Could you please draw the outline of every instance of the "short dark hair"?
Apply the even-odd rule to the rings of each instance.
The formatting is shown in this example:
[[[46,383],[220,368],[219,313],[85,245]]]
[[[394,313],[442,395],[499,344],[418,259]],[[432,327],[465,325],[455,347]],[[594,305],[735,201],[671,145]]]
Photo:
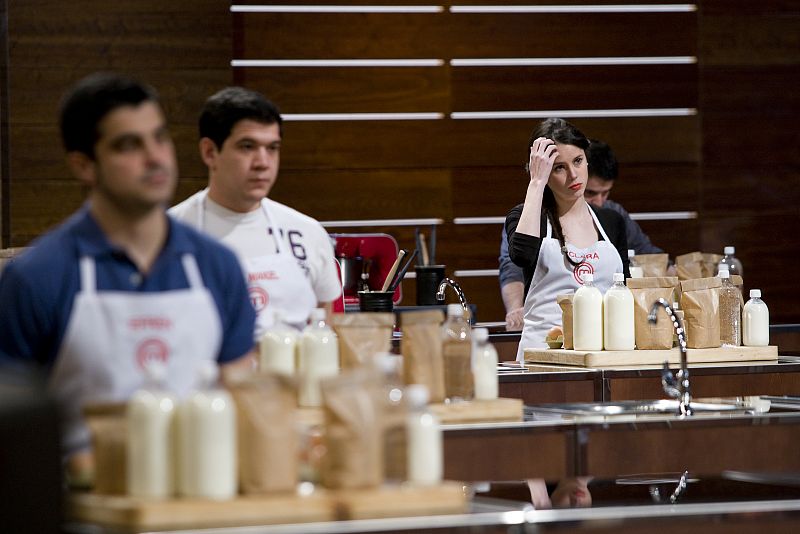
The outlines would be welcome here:
[[[242,120],[251,120],[268,125],[278,124],[280,134],[282,137],[282,120],[278,108],[261,93],[241,87],[228,87],[218,92],[207,99],[199,118],[199,132],[200,138],[210,138],[220,150],[236,124]]]
[[[80,152],[94,159],[95,155],[94,148],[100,137],[98,125],[108,113],[122,106],[137,106],[144,102],[153,102],[160,105],[158,94],[152,87],[122,75],[102,72],[92,74],[78,81],[62,98],[60,113],[60,128],[63,145],[67,152]]]
[[[590,176],[594,176],[604,180],[616,180],[618,175],[618,163],[614,153],[609,145],[602,141],[591,139],[590,144],[586,152],[587,162],[589,166],[588,172]]]

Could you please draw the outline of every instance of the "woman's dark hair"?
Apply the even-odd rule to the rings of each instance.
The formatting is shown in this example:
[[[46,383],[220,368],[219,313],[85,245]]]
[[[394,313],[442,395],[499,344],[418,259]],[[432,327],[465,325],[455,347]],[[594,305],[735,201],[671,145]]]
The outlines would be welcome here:
[[[540,123],[531,135],[528,144],[528,157],[530,157],[530,149],[536,139],[541,137],[550,139],[556,143],[570,145],[586,150],[590,144],[588,138],[576,127],[563,119],[557,118],[548,118]],[[567,260],[573,265],[579,264],[572,261],[566,253],[566,244],[559,218],[555,196],[548,185],[544,190],[542,209],[546,217],[550,220],[554,233]],[[529,171],[529,164],[526,162],[526,171]]]
[[[60,127],[63,145],[67,152],[80,152],[94,159],[94,148],[100,136],[98,126],[105,116],[116,109],[125,106],[138,106],[145,102],[159,103],[158,95],[152,87],[127,77],[113,73],[95,73],[84,78],[75,84],[62,99],[60,114]]]
[[[282,137],[282,120],[278,108],[270,101],[260,93],[241,87],[228,87],[211,96],[206,102],[199,117],[199,132],[200,138],[208,138],[212,140],[220,151],[224,143],[237,123],[242,120],[249,120],[268,125],[277,124]]]

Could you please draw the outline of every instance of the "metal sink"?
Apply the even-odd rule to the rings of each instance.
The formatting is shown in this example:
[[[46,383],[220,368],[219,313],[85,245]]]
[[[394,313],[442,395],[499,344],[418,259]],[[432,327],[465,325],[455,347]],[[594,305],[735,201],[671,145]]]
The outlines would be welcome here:
[[[532,412],[543,412],[582,416],[646,415],[651,414],[679,414],[679,401],[670,399],[659,400],[599,402],[551,404],[528,407],[527,409]],[[769,402],[759,402],[732,400],[728,402],[705,402],[701,400],[692,402],[691,406],[695,413],[709,413],[744,414],[769,411]]]

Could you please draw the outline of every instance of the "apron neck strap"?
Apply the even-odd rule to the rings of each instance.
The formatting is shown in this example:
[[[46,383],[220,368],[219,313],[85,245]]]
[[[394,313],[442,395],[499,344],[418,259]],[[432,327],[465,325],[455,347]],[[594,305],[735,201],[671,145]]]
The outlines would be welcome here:
[[[80,259],[79,265],[81,285],[81,290],[86,293],[92,294],[96,294],[96,273],[95,262],[93,258],[89,256],[82,256]]]
[[[193,255],[187,253],[182,255],[181,259],[185,274],[189,283],[190,288],[197,289],[204,287],[201,274],[196,261]]]

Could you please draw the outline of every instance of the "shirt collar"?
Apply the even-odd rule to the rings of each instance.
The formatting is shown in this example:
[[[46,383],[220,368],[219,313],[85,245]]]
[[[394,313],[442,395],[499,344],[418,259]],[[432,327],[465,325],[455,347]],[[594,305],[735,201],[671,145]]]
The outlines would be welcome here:
[[[75,228],[77,248],[80,256],[88,256],[97,257],[105,255],[126,255],[122,248],[110,242],[91,213],[88,202],[76,213],[77,218]],[[158,256],[178,256],[186,253],[194,253],[196,249],[188,234],[188,229],[168,216],[166,216],[168,227],[167,241]]]

